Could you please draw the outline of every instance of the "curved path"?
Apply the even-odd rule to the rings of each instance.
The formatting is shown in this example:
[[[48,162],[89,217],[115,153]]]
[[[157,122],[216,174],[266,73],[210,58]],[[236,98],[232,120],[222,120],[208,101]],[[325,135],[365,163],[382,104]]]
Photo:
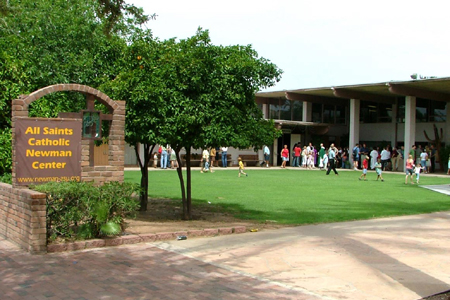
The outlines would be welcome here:
[[[393,299],[417,299],[450,289],[450,254],[450,212],[442,212],[422,215],[295,227],[236,235],[227,235],[210,238],[197,238],[180,241],[159,242],[45,255],[30,255],[19,250],[9,243],[0,239],[0,291],[1,299],[312,299]]]

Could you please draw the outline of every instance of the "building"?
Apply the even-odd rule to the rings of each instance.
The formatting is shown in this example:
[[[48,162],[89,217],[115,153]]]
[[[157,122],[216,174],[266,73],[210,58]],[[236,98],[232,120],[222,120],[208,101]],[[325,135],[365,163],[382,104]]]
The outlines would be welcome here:
[[[380,146],[389,144],[393,146],[404,146],[407,154],[412,144],[421,145],[433,143],[426,139],[425,132],[431,140],[435,139],[433,124],[444,132],[441,142],[448,145],[450,141],[450,119],[446,117],[450,112],[450,106],[446,104],[450,99],[450,77],[404,81],[395,81],[367,84],[299,89],[256,93],[255,100],[263,112],[265,118],[274,120],[277,127],[283,131],[283,135],[275,141],[271,147],[272,165],[281,165],[280,154],[283,145],[287,145],[290,150],[295,143],[300,142],[302,146],[311,143],[316,146],[323,142],[326,147],[332,142],[341,147],[352,147],[357,143],[365,143],[369,146]],[[253,149],[236,149],[230,148],[228,152],[232,157],[233,165],[237,164],[238,155],[254,154]],[[136,157],[132,148],[126,147],[125,165],[136,165]],[[261,149],[258,154],[262,162],[263,156]],[[202,151],[193,149],[194,153]]]
[[[310,142],[317,146],[322,141],[326,146],[333,142],[338,145],[352,147],[357,143],[363,142],[370,146],[389,144],[393,146],[405,146],[406,154],[412,144],[427,144],[432,143],[425,137],[425,131],[431,140],[435,139],[433,125],[443,130],[442,142],[446,144],[450,141],[450,121],[447,117],[449,110],[447,103],[450,99],[450,78],[434,78],[405,81],[392,81],[379,83],[290,90],[257,93],[255,100],[262,110],[265,118],[274,120],[276,124],[283,132],[282,137],[274,141],[272,153],[279,154],[283,145],[287,144],[290,150],[295,143],[299,142],[304,145]],[[279,155],[273,155],[273,165],[279,164]]]

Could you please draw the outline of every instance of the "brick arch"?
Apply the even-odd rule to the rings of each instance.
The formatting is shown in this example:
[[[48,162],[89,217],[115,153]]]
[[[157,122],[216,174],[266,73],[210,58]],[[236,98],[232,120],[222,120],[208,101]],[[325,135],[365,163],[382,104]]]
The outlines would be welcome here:
[[[33,102],[49,94],[57,92],[68,91],[72,91],[79,92],[84,94],[91,95],[100,102],[106,106],[111,110],[115,110],[119,108],[118,104],[105,94],[102,92],[89,86],[77,84],[57,84],[42,88],[22,98],[26,107],[25,110]]]

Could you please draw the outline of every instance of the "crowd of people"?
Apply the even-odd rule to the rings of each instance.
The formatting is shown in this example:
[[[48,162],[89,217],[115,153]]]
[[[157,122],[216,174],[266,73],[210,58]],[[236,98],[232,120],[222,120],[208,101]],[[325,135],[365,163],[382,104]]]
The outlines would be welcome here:
[[[327,150],[322,142],[319,147],[315,147],[311,143],[302,147],[300,143],[296,143],[290,152],[286,144],[280,153],[281,159],[281,168],[286,168],[287,163],[292,160],[291,166],[308,169],[313,169],[318,168],[326,171],[327,176],[332,171],[338,176],[337,168],[363,170],[360,180],[366,180],[367,170],[375,170],[377,174],[377,179],[384,181],[382,174],[383,171],[401,171],[405,170],[406,174],[405,184],[409,176],[412,183],[412,175],[415,174],[417,182],[419,183],[420,173],[434,173],[437,153],[434,145],[425,146],[425,147],[413,145],[408,153],[404,153],[404,146],[398,147],[391,147],[389,144],[382,148],[378,147],[367,147],[365,143],[357,144],[352,148],[344,147],[337,147],[332,143]],[[228,147],[206,148],[202,151],[201,165],[201,172],[213,172],[212,167],[219,167],[219,162],[220,158],[225,169],[228,165],[227,157]],[[159,151],[154,153],[154,167],[157,167],[158,156],[160,159],[160,164],[162,169],[173,168],[177,168],[177,161],[175,151],[168,146],[160,146]],[[264,162],[261,162],[261,166],[269,167],[270,154],[270,148],[266,145],[263,148]],[[238,156],[239,176],[245,175],[243,161]]]
[[[405,181],[406,184],[409,175],[411,182],[413,173],[419,183],[420,173],[434,173],[437,153],[434,145],[428,145],[424,147],[412,145],[411,150],[406,154],[407,160],[405,160],[404,146],[398,147],[391,147],[389,144],[382,148],[378,147],[367,147],[365,143],[361,144],[357,144],[352,148],[342,147],[337,147],[332,143],[327,150],[322,143],[320,145],[319,150],[310,143],[302,148],[300,143],[296,143],[292,149],[292,167],[299,167],[307,169],[311,169],[318,168],[327,170],[327,175],[332,171],[338,176],[337,168],[363,170],[359,180],[366,180],[367,169],[375,170],[377,174],[377,179],[384,181],[382,174],[383,171],[404,171],[404,167],[407,175]],[[287,163],[290,159],[289,150],[286,144],[280,154],[282,161],[281,168],[285,168]],[[450,167],[450,157],[449,159],[449,169]]]

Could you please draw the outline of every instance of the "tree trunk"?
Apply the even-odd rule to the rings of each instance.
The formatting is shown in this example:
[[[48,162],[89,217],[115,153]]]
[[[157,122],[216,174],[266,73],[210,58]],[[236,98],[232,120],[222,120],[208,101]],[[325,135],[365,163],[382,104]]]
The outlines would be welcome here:
[[[187,185],[186,190],[187,190],[186,194],[187,214],[187,219],[190,220],[192,219],[192,215],[191,196],[191,168],[190,157],[189,160],[189,165],[188,163],[186,167],[187,179]],[[190,149],[189,152],[190,154]]]
[[[148,197],[148,166],[150,159],[151,153],[152,153],[155,146],[156,145],[152,145],[144,144],[144,162],[141,161],[138,150],[138,145],[137,144],[134,146],[136,155],[140,167],[141,173],[141,181],[140,185],[141,189],[140,194],[140,211],[147,211]]]
[[[187,214],[186,197],[186,193],[185,189],[184,180],[182,172],[182,163],[181,158],[179,154],[180,149],[178,148],[176,149],[175,150],[178,164],[177,169],[177,173],[179,178],[181,190],[182,198],[183,209],[183,213],[182,217],[185,221],[186,220],[188,215]]]

